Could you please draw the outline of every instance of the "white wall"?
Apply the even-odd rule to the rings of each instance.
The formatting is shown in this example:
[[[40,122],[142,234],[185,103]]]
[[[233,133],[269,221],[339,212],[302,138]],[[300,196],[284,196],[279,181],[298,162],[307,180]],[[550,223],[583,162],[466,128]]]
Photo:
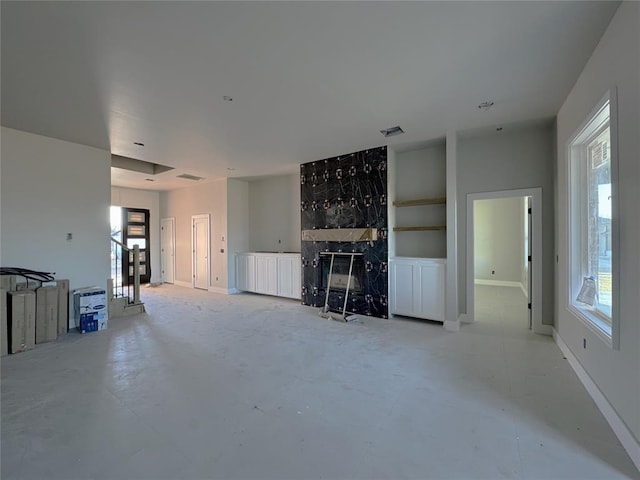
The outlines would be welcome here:
[[[249,249],[253,251],[285,251],[300,252],[301,242],[300,183],[299,175],[286,175],[284,176],[268,177],[249,183],[249,216],[250,220]]]
[[[221,241],[220,248],[224,247],[227,248],[228,267],[228,287],[231,292],[236,288],[235,261],[237,253],[249,251],[249,233],[250,229],[249,218],[249,183],[241,180],[229,179],[227,185],[227,206],[228,204],[227,246]]]
[[[411,200],[425,198],[446,197],[446,148],[444,140],[440,145],[413,151],[396,153],[395,197],[389,200]],[[396,232],[395,237],[395,246],[396,256],[438,258],[446,258],[446,231],[426,231],[422,232]],[[446,205],[427,205],[395,208],[395,226],[413,226],[446,225]]]
[[[522,199],[517,197],[496,199],[478,200],[474,201],[474,261],[475,279],[521,283],[523,259],[523,222]]]
[[[485,135],[459,138],[457,157],[457,188],[458,304],[459,312],[466,312],[466,293],[467,195],[471,193],[476,193],[542,187],[543,250],[542,271],[543,324],[553,325],[554,311],[553,303],[554,293],[554,200],[553,186],[554,134],[551,124],[524,128],[521,127],[511,131],[507,125],[502,132],[492,132]]]
[[[210,287],[226,291],[228,287],[228,267],[227,246],[224,252],[220,252],[221,238],[227,238],[227,179],[222,179],[203,184],[197,183],[190,187],[160,193],[160,218],[175,217],[176,221],[175,225],[176,249],[175,255],[176,271],[176,284],[193,285],[192,264],[191,234],[192,230],[191,216],[199,214],[209,214],[211,223],[210,234],[211,251],[210,256]]]
[[[2,266],[15,266],[56,273],[57,279],[69,278],[71,290],[94,285],[106,288],[110,272],[110,230],[109,226],[110,188],[110,153],[107,151],[2,127],[0,201],[0,262]],[[67,240],[67,233],[72,233],[72,241]]]
[[[564,342],[634,436],[640,453],[640,281],[640,217],[638,210],[640,203],[640,148],[639,144],[640,118],[640,2],[623,2],[558,114],[557,121],[557,173],[558,183],[557,234],[559,261],[557,268],[557,331]],[[619,317],[620,327],[620,350],[616,351],[602,341],[568,310],[567,245],[567,143],[597,103],[610,87],[617,87],[619,161],[619,206],[620,238],[619,253],[620,275]],[[583,338],[588,346],[583,349]]]
[[[111,205],[116,206],[130,208],[141,208],[150,210],[150,221],[151,281],[153,283],[162,281],[160,259],[160,215],[159,200],[160,196],[159,192],[154,191],[142,190],[111,186]]]

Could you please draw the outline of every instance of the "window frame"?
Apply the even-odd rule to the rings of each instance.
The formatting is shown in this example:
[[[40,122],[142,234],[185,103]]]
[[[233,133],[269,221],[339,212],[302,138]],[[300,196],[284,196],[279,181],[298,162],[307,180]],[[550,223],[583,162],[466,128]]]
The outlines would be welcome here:
[[[567,143],[566,155],[567,165],[567,192],[568,196],[567,209],[567,273],[568,291],[566,308],[610,347],[619,350],[619,310],[618,306],[619,286],[619,255],[618,148],[617,97],[615,88],[611,88],[591,111],[584,121]],[[612,287],[610,319],[603,313],[577,302],[576,297],[582,284],[583,277],[589,273],[584,271],[588,261],[588,202],[583,201],[587,198],[589,162],[589,143],[604,130],[606,118],[602,110],[609,104],[608,126],[610,130],[610,137],[611,219],[611,277]]]

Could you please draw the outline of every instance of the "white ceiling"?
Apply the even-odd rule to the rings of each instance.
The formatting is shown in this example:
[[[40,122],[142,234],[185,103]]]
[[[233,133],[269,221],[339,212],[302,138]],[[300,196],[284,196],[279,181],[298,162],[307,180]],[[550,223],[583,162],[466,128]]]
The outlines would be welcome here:
[[[194,184],[174,177],[182,172],[205,177],[251,177],[297,171],[298,164],[380,145],[415,145],[444,136],[449,129],[458,131],[554,117],[618,6],[618,2],[237,2],[1,2],[1,73],[2,125],[109,150],[115,154],[171,166],[176,170],[154,176],[155,182],[144,181],[151,176],[113,169],[113,185],[163,190]],[[386,140],[378,131],[399,124],[407,133]],[[496,102],[488,112],[477,108],[483,100]]]

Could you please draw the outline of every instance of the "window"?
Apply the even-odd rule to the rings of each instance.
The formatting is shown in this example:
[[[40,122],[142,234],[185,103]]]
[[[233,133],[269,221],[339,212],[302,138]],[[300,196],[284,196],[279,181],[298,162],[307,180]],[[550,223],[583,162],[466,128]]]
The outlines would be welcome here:
[[[608,94],[599,104],[569,145],[569,280],[569,307],[583,321],[608,342],[612,341],[616,311],[615,307],[616,291],[616,252],[617,229],[615,199],[617,167],[614,145],[615,136],[612,95]]]

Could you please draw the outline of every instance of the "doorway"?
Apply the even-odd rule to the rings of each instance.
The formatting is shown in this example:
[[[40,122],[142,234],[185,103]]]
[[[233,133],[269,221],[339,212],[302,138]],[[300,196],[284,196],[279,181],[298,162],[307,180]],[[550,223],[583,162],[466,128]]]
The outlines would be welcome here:
[[[166,218],[161,220],[161,274],[162,282],[173,284],[175,280],[175,218]]]
[[[478,306],[500,307],[517,309],[514,315],[523,328],[529,329],[536,333],[547,333],[548,327],[542,324],[542,281],[541,277],[542,255],[541,188],[469,194],[467,198],[467,321],[474,321],[481,317]],[[477,299],[477,292],[483,296]]]
[[[192,262],[193,288],[208,290],[209,286],[209,270],[210,234],[210,221],[209,214],[192,215]]]
[[[150,283],[151,274],[150,255],[150,213],[148,209],[132,208],[128,208],[122,207],[122,243],[132,250],[136,243],[139,247],[139,262],[140,284],[146,284]],[[129,255],[122,254],[122,263],[123,281],[124,285],[133,285],[134,281],[134,265],[133,251],[129,251]]]
[[[151,273],[150,260],[151,256],[150,247],[150,211],[145,209],[110,206],[111,237],[123,244],[128,248],[132,249],[135,244],[139,245],[140,255],[140,284],[150,283]],[[116,248],[112,253],[111,276],[117,286],[133,285],[133,252],[125,253]]]

